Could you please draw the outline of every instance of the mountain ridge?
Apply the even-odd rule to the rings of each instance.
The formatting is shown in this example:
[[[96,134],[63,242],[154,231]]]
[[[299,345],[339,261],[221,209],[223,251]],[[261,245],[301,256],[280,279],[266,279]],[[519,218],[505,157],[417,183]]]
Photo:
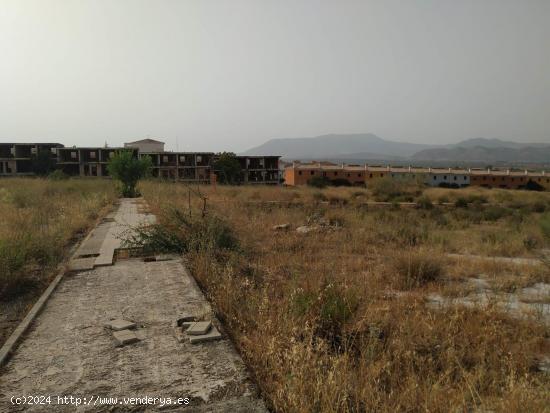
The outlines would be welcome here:
[[[243,152],[242,155],[261,155],[276,154],[287,160],[312,159],[320,160],[331,159],[365,159],[441,161],[510,162],[524,162],[531,163],[550,162],[550,143],[535,142],[525,143],[503,140],[495,138],[488,139],[480,137],[463,140],[453,144],[421,144],[386,140],[370,132],[360,134],[327,134],[314,137],[270,139],[263,144]]]

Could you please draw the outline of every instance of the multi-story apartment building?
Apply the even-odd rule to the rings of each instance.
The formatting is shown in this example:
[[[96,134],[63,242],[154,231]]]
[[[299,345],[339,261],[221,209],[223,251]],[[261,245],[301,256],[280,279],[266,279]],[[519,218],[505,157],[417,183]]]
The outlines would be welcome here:
[[[211,152],[140,152],[138,156],[143,157],[147,156],[151,158],[153,166],[152,171],[152,176],[163,178],[188,182],[207,183],[211,183],[212,165],[214,154]]]
[[[340,164],[340,165],[324,162],[320,162],[303,164],[296,162],[284,169],[284,181],[286,185],[294,186],[307,184],[310,179],[315,178],[325,178],[332,180],[344,179],[353,184],[359,184],[361,185],[365,183],[365,179],[366,167]]]
[[[42,152],[48,153],[48,154],[54,162],[57,158],[57,149],[63,147],[63,145],[58,143],[30,143],[26,144],[18,143],[0,143],[0,175],[14,176],[29,175],[33,175],[33,166],[32,161],[35,156]]]
[[[492,170],[470,169],[470,177],[471,185],[492,188],[519,189],[526,188],[530,184],[535,186],[539,185],[546,190],[550,190],[550,174],[545,173],[544,171],[540,172],[502,170]]]
[[[295,162],[284,169],[284,180],[286,185],[306,185],[311,178],[318,176],[327,178],[332,181],[339,179],[346,179],[350,185],[368,185],[372,180],[384,178],[410,182],[414,181],[433,187],[464,187],[472,185],[493,188],[520,189],[525,188],[540,188],[550,190],[550,176],[544,172],[533,172],[525,171],[521,172],[505,170],[478,170],[474,169],[391,167],[376,166],[338,165],[326,162],[302,163]]]
[[[59,148],[57,151],[57,169],[59,169],[69,176],[96,177],[104,177],[108,176],[107,164],[110,158],[114,156],[117,151],[124,149],[120,147],[116,148],[94,147],[73,147],[71,148]],[[137,149],[133,149],[135,156],[137,156]]]

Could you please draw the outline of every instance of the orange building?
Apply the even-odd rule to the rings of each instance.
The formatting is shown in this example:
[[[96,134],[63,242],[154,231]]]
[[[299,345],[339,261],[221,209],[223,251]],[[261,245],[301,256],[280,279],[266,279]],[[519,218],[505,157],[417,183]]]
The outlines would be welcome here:
[[[396,179],[396,180],[421,183],[434,187],[455,187],[478,186],[490,188],[515,189],[536,188],[536,184],[546,190],[550,190],[550,175],[543,171],[539,172],[499,170],[426,168],[380,166],[338,165],[328,162],[305,163],[295,162],[284,170],[285,184],[293,186],[298,185],[306,185],[311,178],[318,177],[324,177],[331,181],[340,180],[346,180],[352,185],[364,185],[369,186],[370,181],[383,178]]]
[[[303,164],[301,163],[293,163],[293,165],[285,168],[284,173],[285,184],[293,186],[302,185],[306,185],[311,178],[318,177],[324,177],[331,181],[340,180],[346,180],[353,185],[363,185],[365,182],[365,167],[342,164],[338,165],[331,163],[321,162]]]
[[[550,190],[550,175],[546,175],[545,172],[529,172],[527,171],[521,172],[505,170],[480,170],[472,169],[470,172],[470,185],[490,188],[519,189],[525,188],[528,184],[530,182],[538,184],[546,190]]]

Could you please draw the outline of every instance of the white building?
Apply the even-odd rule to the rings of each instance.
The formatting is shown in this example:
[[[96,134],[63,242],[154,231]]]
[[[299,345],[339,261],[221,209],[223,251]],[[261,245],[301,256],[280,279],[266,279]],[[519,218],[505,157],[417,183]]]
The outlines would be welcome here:
[[[149,139],[145,139],[132,142],[125,143],[123,147],[130,148],[137,148],[141,153],[154,152],[164,152],[164,148],[165,142],[147,138]]]
[[[465,170],[441,169],[437,169],[429,168],[426,178],[425,182],[428,186],[437,187],[443,186],[456,187],[464,187],[470,185],[470,177],[469,172]]]

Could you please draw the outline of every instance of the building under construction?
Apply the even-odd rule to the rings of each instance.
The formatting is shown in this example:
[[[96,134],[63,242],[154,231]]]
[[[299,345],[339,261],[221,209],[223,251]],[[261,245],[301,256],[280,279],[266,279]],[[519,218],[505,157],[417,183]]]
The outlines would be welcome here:
[[[37,153],[46,151],[56,169],[60,170],[68,176],[93,177],[109,177],[107,166],[109,161],[119,150],[132,150],[135,157],[150,157],[152,162],[151,176],[164,179],[192,183],[210,184],[216,181],[216,175],[215,164],[217,160],[216,154],[212,152],[176,152],[164,151],[164,142],[152,139],[146,139],[138,141],[125,143],[123,147],[65,147],[61,144],[56,143],[30,144],[0,144],[0,175],[7,176],[18,176],[33,175],[33,158]],[[236,156],[241,168],[239,182],[246,184],[276,184],[280,183],[279,156]]]

